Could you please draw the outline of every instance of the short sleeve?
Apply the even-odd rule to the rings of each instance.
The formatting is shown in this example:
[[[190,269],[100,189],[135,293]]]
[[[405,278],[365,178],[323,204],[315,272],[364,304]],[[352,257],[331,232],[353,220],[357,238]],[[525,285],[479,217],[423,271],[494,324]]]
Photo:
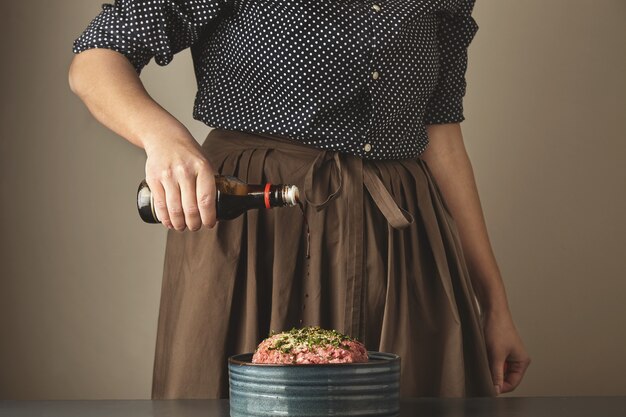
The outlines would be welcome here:
[[[467,50],[478,29],[478,25],[471,15],[475,0],[461,0],[459,6],[455,12],[443,14],[438,31],[440,61],[439,80],[427,106],[424,118],[424,124],[433,124],[456,123],[464,120],[463,109],[463,100],[466,90],[466,81],[465,76],[467,68],[468,58]]]
[[[115,0],[115,4],[103,4],[101,13],[94,18],[81,36],[74,41],[73,52],[77,53],[94,48],[105,48],[114,50],[126,56],[138,72],[154,57],[158,65],[166,65],[172,61],[174,54],[190,46],[199,38],[206,27],[215,23],[226,0]]]

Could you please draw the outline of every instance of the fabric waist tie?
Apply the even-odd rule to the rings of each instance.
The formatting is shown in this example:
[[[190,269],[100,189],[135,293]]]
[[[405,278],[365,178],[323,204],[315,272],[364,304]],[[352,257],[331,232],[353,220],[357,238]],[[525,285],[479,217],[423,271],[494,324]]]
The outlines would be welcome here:
[[[362,338],[366,324],[363,314],[364,261],[363,228],[364,217],[363,204],[363,188],[367,189],[376,205],[393,228],[400,229],[408,227],[414,220],[412,215],[399,207],[376,173],[374,165],[358,157],[332,152],[320,151],[306,173],[304,188],[306,202],[320,212],[341,194],[347,208],[346,218],[343,224],[344,232],[342,250],[344,254],[346,291],[344,325],[344,332],[356,338]],[[329,170],[322,166],[326,163],[333,163]],[[333,187],[332,182],[338,184]],[[349,171],[345,175],[344,170]],[[333,181],[333,177],[339,180]]]
[[[304,180],[304,200],[317,211],[323,210],[341,194],[343,202],[340,206],[345,207],[345,218],[340,222],[342,226],[340,248],[344,262],[344,274],[346,289],[344,324],[343,332],[360,339],[366,326],[363,309],[365,262],[364,255],[364,188],[368,191],[372,199],[391,227],[395,229],[404,229],[414,222],[413,215],[399,207],[377,174],[375,162],[365,160],[357,156],[341,153],[336,151],[322,150],[302,144],[283,136],[223,130],[219,130],[212,140],[219,141],[218,149],[222,152],[256,149],[274,149],[289,153],[310,155],[313,160],[308,167]]]
[[[378,176],[374,172],[372,165],[366,163],[364,166],[363,175],[364,184],[377,206],[383,214],[391,226],[396,229],[402,229],[407,227],[414,222],[412,214],[403,209],[398,206]]]
[[[375,172],[373,167],[366,161],[359,165],[362,167],[362,173],[358,176],[363,178],[363,183],[377,206],[392,227],[396,229],[402,229],[407,227],[414,222],[412,214],[398,206],[391,195]],[[323,209],[342,192],[343,184],[343,172],[340,152],[335,152],[332,158],[339,182],[336,188],[329,193],[323,201],[313,201],[314,189],[313,183],[315,175],[324,161],[327,151],[321,151],[311,165],[306,175],[305,182],[305,200],[318,211]]]

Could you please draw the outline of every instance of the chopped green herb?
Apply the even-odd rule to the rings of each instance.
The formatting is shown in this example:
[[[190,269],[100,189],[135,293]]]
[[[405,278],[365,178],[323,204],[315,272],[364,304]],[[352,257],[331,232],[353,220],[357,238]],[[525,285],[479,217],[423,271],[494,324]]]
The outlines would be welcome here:
[[[328,330],[322,329],[318,326],[312,326],[299,329],[293,328],[289,331],[281,333],[276,333],[273,329],[270,333],[270,337],[279,335],[268,349],[271,350],[277,350],[286,354],[291,353],[292,349],[297,346],[304,345],[309,348],[318,347],[323,347],[328,345],[346,350],[350,350],[349,346],[343,342],[352,341],[356,341],[355,339],[334,330]]]

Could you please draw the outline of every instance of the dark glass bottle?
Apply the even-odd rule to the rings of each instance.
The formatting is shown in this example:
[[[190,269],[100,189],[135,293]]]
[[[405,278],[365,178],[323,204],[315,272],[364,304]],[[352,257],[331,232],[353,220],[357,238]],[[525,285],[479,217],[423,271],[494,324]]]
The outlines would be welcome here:
[[[216,202],[216,212],[218,220],[228,220],[236,218],[248,210],[254,209],[290,206],[296,206],[299,201],[299,190],[295,185],[248,184],[235,177],[229,176],[215,175],[217,195]],[[139,186],[137,194],[137,206],[141,219],[148,223],[160,223],[156,215],[152,194],[146,181],[144,179]]]

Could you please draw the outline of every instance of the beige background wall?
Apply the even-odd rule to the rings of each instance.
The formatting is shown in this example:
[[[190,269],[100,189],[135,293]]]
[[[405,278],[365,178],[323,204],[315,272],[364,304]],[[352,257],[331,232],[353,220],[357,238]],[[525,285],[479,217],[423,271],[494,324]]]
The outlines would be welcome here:
[[[481,28],[471,47],[464,133],[474,165],[493,243],[505,278],[513,313],[534,361],[526,379],[515,395],[626,395],[626,331],[622,322],[626,314],[626,121],[626,3],[622,0],[479,0],[474,15]],[[0,2],[1,109],[0,134],[0,399],[149,398],[165,231],[138,221],[133,200],[137,182],[143,178],[144,154],[96,123],[67,87],[66,75],[71,56],[71,43],[98,11],[101,2],[80,0],[46,1]],[[195,85],[189,54],[184,51],[165,69],[151,63],[142,77],[152,95],[189,126],[200,141],[208,129],[190,118]]]

